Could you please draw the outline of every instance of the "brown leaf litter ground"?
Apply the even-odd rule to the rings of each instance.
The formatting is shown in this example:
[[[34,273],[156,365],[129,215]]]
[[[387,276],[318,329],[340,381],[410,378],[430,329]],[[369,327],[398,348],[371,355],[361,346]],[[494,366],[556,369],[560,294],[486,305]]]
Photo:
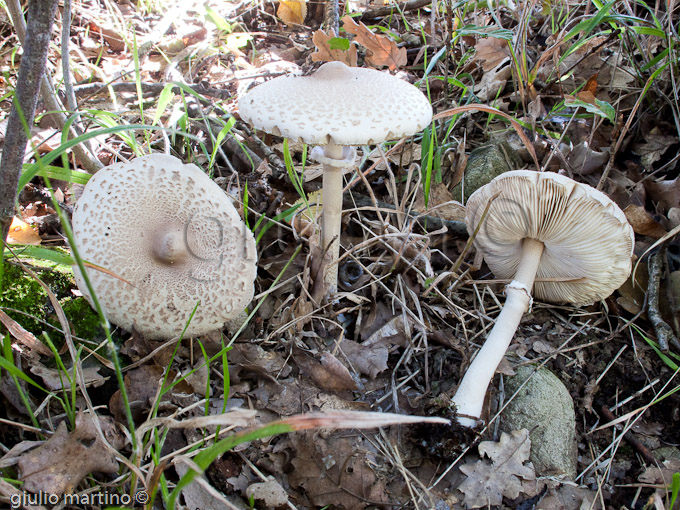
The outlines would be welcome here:
[[[467,102],[491,105],[521,121],[545,170],[559,170],[601,189],[624,210],[636,233],[637,285],[629,283],[603,302],[580,308],[537,303],[524,318],[487,399],[484,417],[488,421],[511,395],[504,394],[502,380],[522,364],[544,364],[566,385],[575,405],[578,448],[578,478],[573,482],[537,475],[529,464],[525,433],[500,434],[492,423],[481,438],[453,428],[408,426],[369,431],[307,431],[244,444],[217,459],[205,472],[205,484],[184,492],[184,503],[191,508],[224,508],[211,490],[217,490],[237,509],[252,496],[256,508],[657,508],[670,508],[665,488],[680,469],[679,345],[672,342],[663,352],[647,309],[650,288],[661,296],[661,315],[678,336],[680,245],[674,232],[680,222],[679,140],[680,124],[676,60],[662,70],[664,51],[678,52],[678,14],[658,3],[653,14],[642,4],[614,4],[616,33],[605,22],[564,37],[579,22],[596,16],[594,4],[521,4],[494,8],[445,5],[433,16],[430,2],[391,16],[357,2],[343,7],[360,16],[339,23],[356,41],[349,51],[330,46],[331,31],[320,32],[324,4],[294,2],[216,4],[208,11],[199,4],[163,5],[84,1],[75,5],[71,37],[75,92],[91,129],[111,118],[118,123],[151,123],[166,82],[188,83],[203,96],[198,101],[176,89],[161,122],[188,112],[185,129],[211,149],[219,119],[234,114],[237,96],[260,81],[288,72],[307,72],[327,58],[394,70],[413,83],[424,77],[436,113]],[[315,257],[309,248],[317,219],[312,213],[276,223],[260,238],[257,295],[276,285],[228,353],[229,378],[219,363],[201,367],[201,360],[219,351],[227,337],[214,336],[198,342],[158,343],[119,331],[115,334],[126,366],[125,381],[137,427],[147,422],[152,409],[156,416],[189,418],[240,407],[254,410],[262,423],[312,410],[365,410],[451,417],[448,401],[499,310],[503,289],[469,247],[460,223],[462,206],[452,202],[472,149],[506,143],[528,169],[533,159],[508,124],[482,113],[469,113],[440,122],[431,193],[426,210],[419,164],[427,149],[418,137],[367,155],[361,168],[366,178],[347,178],[338,300],[324,304],[314,296]],[[16,478],[17,467],[37,475],[23,478],[25,490],[129,490],[130,478],[111,469],[112,455],[101,455],[89,421],[79,415],[77,433],[67,433],[61,405],[2,370],[0,384],[0,470],[4,484]],[[214,169],[216,181],[238,199],[247,185],[249,223],[276,216],[300,199],[283,165],[281,140],[255,132],[238,120],[223,144]],[[104,350],[88,358],[87,384],[107,436],[126,459],[132,454],[116,422],[125,424],[124,406]],[[187,468],[180,462],[169,466],[216,429],[166,428],[153,460],[145,450],[135,469],[147,484],[174,483]],[[43,181],[36,178],[18,197],[23,219],[37,227],[42,245],[64,245]],[[57,394],[64,384],[50,354],[15,342],[14,363]],[[105,163],[133,155],[128,139],[112,136],[95,140],[95,155]],[[6,121],[18,55],[3,49],[0,122]],[[60,145],[46,115],[33,136],[46,153]],[[172,139],[173,153],[206,164],[194,140]],[[23,325],[37,335],[55,321],[29,326],[27,316],[2,308],[10,315],[4,326]],[[662,273],[649,275],[649,248],[664,239]],[[57,455],[29,449],[27,442],[51,437],[62,442]],[[62,207],[69,211],[77,185],[54,181]],[[674,29],[664,38],[633,27],[652,27],[653,15]],[[137,141],[147,151],[163,149],[163,137],[155,132]],[[18,45],[10,24],[0,18],[4,49]],[[140,47],[139,84],[134,84],[133,32]],[[103,338],[96,332],[78,340],[91,353]],[[61,73],[56,49],[49,66],[57,83]],[[158,387],[163,378],[180,382],[161,395]],[[73,286],[55,291],[56,299],[73,298]],[[305,192],[319,190],[319,179],[304,182]],[[36,413],[33,423],[26,412],[27,400]],[[291,146],[298,167],[302,148]],[[607,105],[613,105],[613,117],[606,121]],[[79,459],[69,468],[63,457]],[[286,265],[300,245],[300,254]]]

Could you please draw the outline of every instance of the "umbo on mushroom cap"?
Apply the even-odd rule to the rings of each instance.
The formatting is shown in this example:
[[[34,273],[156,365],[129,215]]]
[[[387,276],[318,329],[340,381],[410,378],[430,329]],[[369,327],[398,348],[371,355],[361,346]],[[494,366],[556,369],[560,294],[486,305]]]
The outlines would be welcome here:
[[[371,69],[349,67],[340,62],[327,62],[314,73],[308,76],[286,76],[273,79],[250,90],[238,101],[239,115],[257,128],[279,136],[314,145],[334,144],[339,145],[358,145],[378,143],[415,134],[430,123],[432,116],[432,108],[427,99],[416,87],[387,73]]]
[[[124,280],[89,268],[87,272],[107,319],[127,330],[134,328],[149,339],[175,338],[182,332],[196,304],[200,303],[186,332],[186,336],[195,336],[222,328],[225,323],[242,312],[253,297],[256,272],[256,251],[254,239],[225,192],[197,167],[167,155],[155,154],[137,158],[129,163],[118,163],[102,169],[90,179],[74,209],[72,221],[76,244],[83,259],[107,269]],[[88,300],[92,302],[83,278],[76,266],[75,276],[78,287]]]
[[[607,297],[625,282],[631,270],[634,236],[633,231],[619,207],[603,193],[585,184],[579,183],[559,174],[524,170],[506,172],[475,192],[467,202],[466,224],[471,235],[481,219],[486,205],[493,196],[501,192],[493,201],[486,218],[474,241],[477,248],[482,251],[489,267],[499,279],[513,279],[522,254],[522,242],[526,237],[540,241],[545,245],[534,285],[534,297],[549,302],[584,305]],[[539,281],[547,278],[577,281]]]

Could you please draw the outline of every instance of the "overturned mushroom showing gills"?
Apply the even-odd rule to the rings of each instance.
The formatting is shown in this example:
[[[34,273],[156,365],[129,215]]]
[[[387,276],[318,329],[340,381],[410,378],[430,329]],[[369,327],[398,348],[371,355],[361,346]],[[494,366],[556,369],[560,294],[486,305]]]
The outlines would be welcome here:
[[[531,289],[537,299],[558,303],[589,304],[607,297],[623,283],[630,274],[634,240],[633,231],[619,207],[604,194],[589,186],[557,174],[519,170],[506,172],[475,192],[468,200],[466,218],[468,232],[472,235],[479,223],[483,221],[474,240],[475,247],[482,252],[489,267],[498,278],[513,280],[506,288],[506,301],[488,337],[467,371],[453,399],[459,415],[459,424],[473,427],[479,418],[488,386],[512,339],[522,317],[532,303]],[[491,202],[486,218],[482,220],[485,208]]]
[[[432,119],[432,109],[426,97],[414,86],[389,74],[371,69],[349,67],[339,62],[330,62],[323,65],[311,76],[288,76],[276,78],[254,88],[245,94],[239,101],[239,115],[258,129],[293,140],[319,146],[312,151],[311,157],[323,163],[323,193],[322,248],[328,250],[327,265],[324,278],[331,291],[337,287],[337,264],[341,226],[343,169],[354,165],[355,151],[351,146],[375,144],[415,134],[427,126]]]
[[[77,247],[83,259],[102,267],[117,276],[91,269],[86,272],[108,320],[127,330],[134,328],[149,339],[165,339],[180,336],[195,307],[199,304],[185,335],[195,336],[219,329],[244,310],[253,297],[256,272],[256,251],[254,238],[224,191],[196,166],[167,155],[153,154],[103,168],[90,179],[74,209],[72,224]],[[92,299],[81,273],[76,266],[75,275],[79,289],[92,304]]]

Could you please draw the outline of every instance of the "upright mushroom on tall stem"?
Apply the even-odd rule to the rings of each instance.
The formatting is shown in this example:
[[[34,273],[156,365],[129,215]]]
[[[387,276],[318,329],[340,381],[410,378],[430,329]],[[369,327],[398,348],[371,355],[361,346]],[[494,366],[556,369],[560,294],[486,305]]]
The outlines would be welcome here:
[[[488,337],[466,372],[453,398],[458,414],[458,423],[473,427],[480,417],[487,388],[514,335],[523,315],[532,304],[532,288],[537,299],[559,303],[588,304],[607,297],[627,279],[630,273],[634,238],[633,231],[619,207],[605,195],[591,187],[558,174],[520,170],[506,172],[475,192],[467,202],[466,222],[470,236],[477,230],[474,244],[483,253],[486,263],[498,278],[512,280],[506,288],[506,301]],[[482,218],[488,203],[487,217]]]
[[[340,62],[327,62],[311,75],[279,77],[253,88],[239,100],[239,115],[257,128],[273,134],[309,144],[324,146],[313,150],[310,156],[323,163],[323,191],[322,248],[328,253],[324,279],[331,292],[336,289],[340,241],[342,202],[342,169],[353,165],[355,157],[353,146],[374,144],[415,134],[431,123],[432,109],[426,97],[415,87],[387,73],[365,68],[351,68]]]

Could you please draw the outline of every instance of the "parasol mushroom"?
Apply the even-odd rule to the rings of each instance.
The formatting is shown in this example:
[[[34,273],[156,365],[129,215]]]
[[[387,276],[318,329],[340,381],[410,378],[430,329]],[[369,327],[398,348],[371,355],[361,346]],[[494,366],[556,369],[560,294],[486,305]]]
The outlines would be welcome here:
[[[90,270],[86,272],[108,320],[127,330],[134,328],[149,339],[164,339],[178,336],[189,321],[192,311],[199,304],[185,334],[194,337],[220,328],[243,311],[253,297],[257,258],[254,239],[225,192],[196,166],[161,153],[138,157],[128,163],[118,163],[101,169],[88,182],[74,209],[72,221],[76,244],[83,259],[100,266],[112,273]],[[74,267],[76,283],[86,298],[93,303],[80,270]]]
[[[633,231],[619,207],[602,192],[561,175],[523,170],[506,172],[475,192],[467,202],[466,223],[471,236],[483,220],[474,240],[475,247],[483,253],[486,263],[498,278],[512,280],[505,289],[506,301],[488,337],[465,374],[453,398],[462,425],[474,426],[479,418],[488,386],[513,337],[523,315],[532,304],[532,290],[537,299],[558,303],[589,304],[607,297],[623,283],[630,274],[634,240]],[[482,217],[490,201],[487,217]]]
[[[315,147],[310,156],[323,164],[323,189],[322,248],[329,251],[324,279],[331,292],[337,287],[337,262],[339,254],[342,204],[342,182],[343,168],[354,166],[355,152],[352,146],[375,144],[415,134],[431,123],[432,109],[426,97],[415,87],[389,74],[371,69],[349,67],[340,62],[327,62],[310,76],[286,76],[273,79],[252,89],[241,98],[238,105],[240,116],[258,129],[293,140],[322,147]]]

